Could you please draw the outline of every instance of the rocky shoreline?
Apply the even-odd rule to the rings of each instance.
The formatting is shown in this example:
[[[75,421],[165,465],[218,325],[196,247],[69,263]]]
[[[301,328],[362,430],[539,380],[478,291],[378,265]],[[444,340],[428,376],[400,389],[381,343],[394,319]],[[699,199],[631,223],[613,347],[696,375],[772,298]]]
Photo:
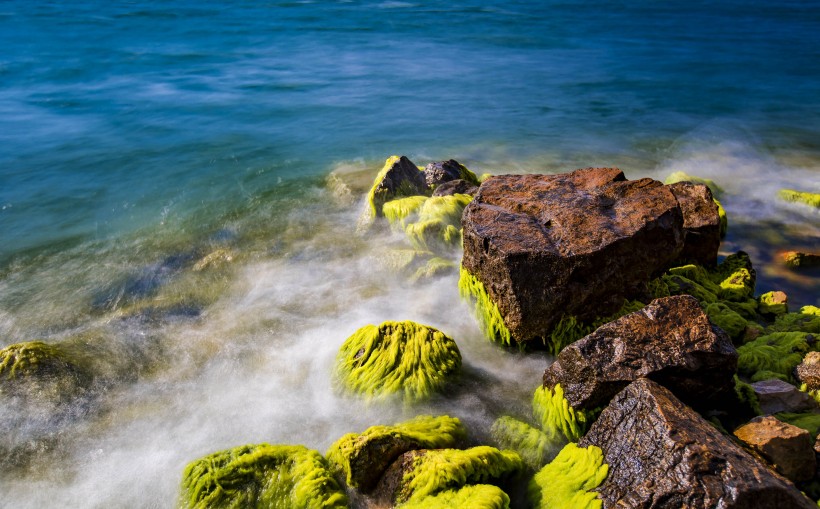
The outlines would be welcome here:
[[[820,428],[820,309],[809,305],[790,313],[784,292],[755,295],[755,271],[749,256],[740,251],[718,262],[718,248],[728,225],[715,183],[683,175],[672,176],[667,184],[650,179],[629,180],[616,168],[588,168],[557,175],[477,176],[454,159],[418,167],[405,157],[389,157],[370,189],[357,231],[367,236],[385,225],[405,235],[410,246],[403,263],[411,281],[457,270],[461,295],[473,308],[484,335],[501,346],[555,355],[541,381],[533,380],[532,419],[501,416],[491,430],[492,442],[482,441],[456,417],[423,415],[404,423],[386,423],[340,437],[324,455],[299,445],[244,445],[195,460],[184,471],[179,507],[765,507],[815,507],[820,494],[817,433]],[[462,361],[456,340],[433,328],[404,320],[361,327],[341,346],[332,379],[340,392],[378,404],[414,405],[432,397],[445,398],[460,376]],[[94,394],[129,370],[102,367],[81,346],[28,342],[0,350],[0,392],[24,403],[29,394],[47,395],[57,421],[71,421],[70,408],[93,410]],[[814,206],[815,197],[790,191],[782,198]],[[799,253],[788,258],[808,265],[816,253]],[[463,245],[461,264],[451,261]],[[207,270],[193,259],[187,264]],[[32,451],[12,451],[20,457]]]

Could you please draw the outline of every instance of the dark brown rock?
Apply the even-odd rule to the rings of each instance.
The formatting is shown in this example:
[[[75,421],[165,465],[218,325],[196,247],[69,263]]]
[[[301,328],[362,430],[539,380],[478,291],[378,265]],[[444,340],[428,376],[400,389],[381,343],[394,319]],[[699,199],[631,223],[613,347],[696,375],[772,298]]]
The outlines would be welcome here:
[[[582,447],[593,445],[600,447],[609,466],[608,476],[597,490],[605,508],[688,508],[761,509],[816,508],[815,504],[798,491],[792,484],[768,468],[743,450],[665,388],[648,379],[641,379],[632,383],[616,396],[578,444]]]
[[[751,384],[759,403],[762,414],[772,414],[782,412],[793,412],[797,413],[815,410],[820,410],[817,403],[811,396],[792,385],[787,382],[777,379],[756,382]]]
[[[762,416],[754,419],[734,431],[734,435],[740,439],[772,465],[777,472],[794,482],[807,481],[814,477],[816,466],[816,460],[810,433],[806,430],[781,421],[773,416]]]
[[[433,196],[446,196],[456,194],[467,194],[473,196],[478,192],[478,186],[466,180],[459,179],[446,182],[438,186],[433,192]]]
[[[475,175],[462,165],[452,159],[447,161],[441,161],[428,164],[425,168],[424,175],[427,186],[432,188],[443,184],[446,182],[462,179],[474,179]],[[473,184],[478,184],[477,179]]]
[[[490,298],[498,307],[505,324],[516,341],[525,342],[543,338],[566,313],[584,321],[608,315],[620,308],[625,298],[645,297],[648,280],[662,272],[679,254],[683,246],[683,217],[677,201],[669,187],[651,179],[627,181],[620,170],[613,168],[588,168],[561,175],[505,175],[492,177],[483,182],[475,198],[466,208],[462,219],[464,253],[462,263],[465,269],[483,283]]]
[[[592,409],[606,404],[616,394],[635,379],[648,377],[663,385],[691,404],[695,404],[733,387],[733,376],[736,372],[738,355],[728,335],[721,329],[711,324],[695,298],[687,295],[656,299],[646,307],[599,327],[596,331],[564,348],[544,375],[544,385],[551,388],[560,383],[566,399],[575,409]]]
[[[405,156],[400,156],[384,174],[380,182],[373,187],[373,200],[377,213],[381,214],[382,205],[386,202],[394,198],[402,196],[423,195],[430,195],[425,180],[425,174]]]
[[[820,389],[820,352],[808,352],[801,363],[797,367],[795,371],[796,378],[798,379],[801,384],[806,384],[808,390],[816,390]]]
[[[717,205],[714,201],[712,193],[706,185],[687,182],[678,182],[668,186],[677,199],[683,214],[684,245],[676,264],[693,263],[713,268],[717,263],[717,255],[721,240],[720,229],[720,219]]]

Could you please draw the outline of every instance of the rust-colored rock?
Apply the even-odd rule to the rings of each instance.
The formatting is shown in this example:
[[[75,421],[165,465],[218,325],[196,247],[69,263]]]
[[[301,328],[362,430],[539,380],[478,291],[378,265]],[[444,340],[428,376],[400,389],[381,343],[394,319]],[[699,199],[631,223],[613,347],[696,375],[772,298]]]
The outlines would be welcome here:
[[[675,196],[681,208],[684,220],[684,245],[676,264],[693,263],[709,267],[715,266],[717,262],[717,253],[721,242],[720,227],[720,218],[717,205],[714,201],[712,193],[706,185],[683,181],[669,185],[670,189]]]
[[[806,384],[808,390],[816,390],[820,389],[820,352],[815,352],[813,351],[806,354],[802,362],[796,367],[795,374],[801,384]]]
[[[797,413],[815,410],[820,410],[817,403],[811,396],[792,385],[787,382],[777,379],[771,379],[752,383],[751,385],[757,397],[759,403],[760,409],[763,414],[772,414],[780,412],[793,412]]]
[[[628,386],[614,398],[579,443],[582,448],[591,445],[601,447],[610,473],[597,490],[605,508],[682,508],[765,509],[816,508],[815,504],[798,491],[791,483],[768,468],[725,436],[693,410],[681,402],[667,389],[648,379],[639,379]]]
[[[745,443],[767,461],[772,464],[776,471],[794,482],[809,481],[814,476],[816,468],[816,460],[810,433],[803,429],[781,421],[773,416],[762,416],[754,419],[734,431],[734,435]]]
[[[468,205],[462,218],[464,254],[462,263],[465,269],[481,281],[493,302],[497,305],[506,326],[516,341],[525,342],[544,338],[563,315],[572,315],[583,321],[613,313],[623,304],[624,298],[645,298],[647,281],[666,269],[678,256],[683,246],[683,216],[677,200],[669,187],[651,179],[628,181],[617,168],[588,168],[561,175],[505,175],[492,177],[483,182],[474,200]]]
[[[566,399],[575,409],[591,409],[607,404],[611,398],[635,379],[648,377],[663,385],[691,404],[696,404],[732,387],[737,364],[738,355],[728,335],[721,329],[712,325],[695,298],[687,295],[656,299],[642,309],[599,327],[596,331],[564,348],[544,375],[544,385],[551,388],[560,383]]]

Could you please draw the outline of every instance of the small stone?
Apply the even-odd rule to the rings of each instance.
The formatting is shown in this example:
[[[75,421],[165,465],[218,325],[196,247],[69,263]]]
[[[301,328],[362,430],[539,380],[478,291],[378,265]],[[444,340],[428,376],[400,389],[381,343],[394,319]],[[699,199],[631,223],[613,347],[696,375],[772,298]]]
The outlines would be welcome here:
[[[807,481],[815,475],[816,461],[811,439],[809,432],[803,429],[781,421],[772,416],[761,416],[738,428],[733,434],[774,466],[775,470],[794,482]]]
[[[771,379],[752,383],[751,385],[757,395],[761,411],[765,414],[772,414],[782,412],[791,412],[798,413],[812,410],[818,407],[817,402],[809,395],[799,390],[794,386],[784,381],[777,379]]]
[[[788,299],[786,294],[781,291],[771,291],[761,295],[758,299],[758,309],[761,314],[768,315],[780,315],[788,312]]]

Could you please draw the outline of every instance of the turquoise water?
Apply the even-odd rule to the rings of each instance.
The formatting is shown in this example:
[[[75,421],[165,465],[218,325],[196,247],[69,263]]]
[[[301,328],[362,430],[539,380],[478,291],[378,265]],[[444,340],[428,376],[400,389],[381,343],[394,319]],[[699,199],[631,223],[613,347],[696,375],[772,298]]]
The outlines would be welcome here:
[[[365,238],[354,233],[364,191],[387,156],[406,153],[417,164],[454,157],[477,173],[556,172],[589,166],[617,165],[632,178],[647,175],[662,179],[676,169],[713,179],[723,186],[731,231],[722,251],[748,250],[758,268],[759,292],[784,288],[795,306],[820,302],[817,278],[788,272],[777,264],[777,250],[820,246],[820,215],[814,210],[776,200],[781,187],[820,192],[820,5],[816,2],[634,2],[624,6],[609,2],[244,2],[241,7],[218,2],[10,2],[0,3],[0,323],[0,346],[31,339],[87,342],[102,350],[115,379],[94,411],[68,423],[2,410],[0,423],[15,427],[4,447],[49,439],[45,454],[22,472],[0,474],[1,507],[39,507],[58,496],[72,507],[167,507],[173,505],[181,470],[187,462],[216,449],[258,441],[300,443],[322,449],[342,433],[406,415],[406,408],[372,409],[335,396],[327,375],[338,346],[357,326],[389,319],[413,319],[436,325],[457,339],[468,364],[492,382],[484,397],[465,395],[445,408],[480,427],[501,411],[521,411],[547,360],[500,352],[485,343],[456,294],[454,274],[413,284],[396,275],[393,249],[403,241],[388,232]]]

